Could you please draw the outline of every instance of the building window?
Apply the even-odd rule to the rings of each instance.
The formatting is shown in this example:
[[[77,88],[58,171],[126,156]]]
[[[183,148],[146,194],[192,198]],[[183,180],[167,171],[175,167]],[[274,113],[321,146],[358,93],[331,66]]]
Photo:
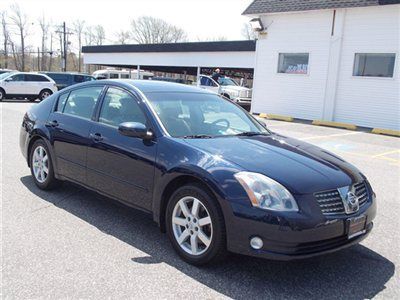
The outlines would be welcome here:
[[[309,53],[279,53],[278,73],[295,74],[307,74],[308,72],[309,57]]]
[[[379,77],[393,77],[394,72],[395,58],[395,53],[356,53],[354,63],[353,76]]]

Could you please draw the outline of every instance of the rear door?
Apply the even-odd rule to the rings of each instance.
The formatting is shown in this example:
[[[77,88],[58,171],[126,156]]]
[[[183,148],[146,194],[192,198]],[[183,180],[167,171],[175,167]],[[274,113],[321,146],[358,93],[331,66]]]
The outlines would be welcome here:
[[[157,145],[155,141],[145,141],[139,138],[129,137],[122,135],[118,132],[118,124],[125,122],[138,122],[151,127],[138,99],[126,90],[116,87],[109,87],[105,94],[99,115],[98,122],[91,127],[90,134],[92,140],[88,149],[87,160],[87,181],[88,185],[95,189],[119,199],[123,201],[143,208],[147,210],[151,210],[151,197],[153,188],[154,168]]]
[[[49,88],[49,85],[50,81],[45,77],[41,75],[35,74],[25,74],[26,88],[26,93],[29,95],[39,95],[40,92],[45,88]]]
[[[104,85],[95,85],[97,86],[84,87],[60,94],[56,109],[49,117],[47,125],[50,129],[57,162],[57,170],[59,174],[71,180],[81,183],[86,183],[86,161],[87,147],[90,143],[89,133],[90,129],[93,124],[92,120],[96,106],[101,95]]]

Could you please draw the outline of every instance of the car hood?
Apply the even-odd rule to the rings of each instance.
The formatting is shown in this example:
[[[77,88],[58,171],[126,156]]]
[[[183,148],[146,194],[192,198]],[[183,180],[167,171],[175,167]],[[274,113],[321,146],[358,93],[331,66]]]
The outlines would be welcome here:
[[[263,174],[277,181],[286,187],[291,193],[298,194],[308,194],[320,191],[328,190],[350,185],[355,182],[362,180],[362,175],[356,168],[342,159],[325,150],[307,143],[275,134],[246,137],[220,137],[209,139],[185,139],[186,143],[211,155],[216,155],[225,160],[236,165],[244,170]]]

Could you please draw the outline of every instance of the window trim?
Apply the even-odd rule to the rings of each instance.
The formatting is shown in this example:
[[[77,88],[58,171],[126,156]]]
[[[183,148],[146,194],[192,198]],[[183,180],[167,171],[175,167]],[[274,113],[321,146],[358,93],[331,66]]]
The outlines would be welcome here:
[[[97,111],[100,100],[101,101],[104,94],[104,90],[106,85],[102,84],[95,84],[97,85],[93,85],[83,86],[66,91],[66,93],[69,93],[68,97],[65,104],[64,104],[63,111],[57,113],[63,113],[61,114],[71,117],[75,117],[84,120],[90,121],[94,121],[94,117]],[[78,90],[88,88],[92,88],[95,87],[101,87],[102,89],[98,97],[94,108],[91,116],[89,119],[76,115],[68,114],[64,113],[65,107],[66,102],[67,103],[71,93]],[[58,104],[58,99],[57,101],[57,106]]]
[[[103,107],[104,101],[105,98],[107,93],[110,88],[114,88],[124,92],[130,95],[137,104],[145,117],[146,121],[146,124],[144,124],[148,129],[153,131],[153,135],[155,131],[151,128],[153,127],[149,117],[147,113],[143,108],[142,106],[142,102],[139,97],[138,97],[130,91],[125,88],[115,85],[109,85],[109,84],[104,87],[102,94],[101,101],[98,106],[93,119],[92,120],[98,124],[106,126],[111,127],[118,130],[118,126],[115,126],[110,124],[104,123],[99,121],[101,111]]]
[[[397,75],[398,54],[396,51],[390,52],[387,51],[383,52],[371,51],[367,52],[355,51],[353,57],[353,66],[351,69],[351,78],[355,79],[368,80],[395,80]],[[354,74],[356,59],[356,55],[358,54],[394,54],[395,58],[393,70],[393,75],[390,77],[368,76],[366,76],[354,75]]]
[[[290,52],[290,50],[288,51],[277,51],[277,65],[276,74],[278,74],[280,76],[294,76],[298,77],[305,76],[309,76],[310,74],[311,61],[312,54],[311,56],[311,51],[303,50],[305,51],[299,50],[301,51]],[[279,72],[280,64],[280,58],[281,54],[308,54],[308,58],[307,73],[301,74],[302,73],[297,74],[295,73],[291,73]]]

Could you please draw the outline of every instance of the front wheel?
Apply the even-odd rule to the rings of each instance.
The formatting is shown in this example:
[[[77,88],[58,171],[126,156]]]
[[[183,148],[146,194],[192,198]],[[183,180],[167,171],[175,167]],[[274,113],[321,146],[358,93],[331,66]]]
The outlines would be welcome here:
[[[57,187],[60,182],[55,178],[54,173],[53,165],[51,159],[50,153],[44,141],[42,140],[37,140],[32,147],[30,153],[30,163],[31,173],[33,177],[35,184],[41,189],[45,190],[49,190]]]
[[[171,197],[167,207],[166,217],[167,227],[167,232],[172,245],[182,259],[191,264],[196,265],[202,265],[207,264],[221,260],[226,255],[226,241],[225,226],[221,210],[213,197],[201,186],[193,184],[184,186],[178,189]]]
[[[5,92],[1,87],[0,90],[0,100],[1,102],[4,98],[5,100]]]
[[[52,95],[52,91],[48,89],[44,89],[46,90],[42,90],[39,95],[38,97],[40,101],[41,101]]]

